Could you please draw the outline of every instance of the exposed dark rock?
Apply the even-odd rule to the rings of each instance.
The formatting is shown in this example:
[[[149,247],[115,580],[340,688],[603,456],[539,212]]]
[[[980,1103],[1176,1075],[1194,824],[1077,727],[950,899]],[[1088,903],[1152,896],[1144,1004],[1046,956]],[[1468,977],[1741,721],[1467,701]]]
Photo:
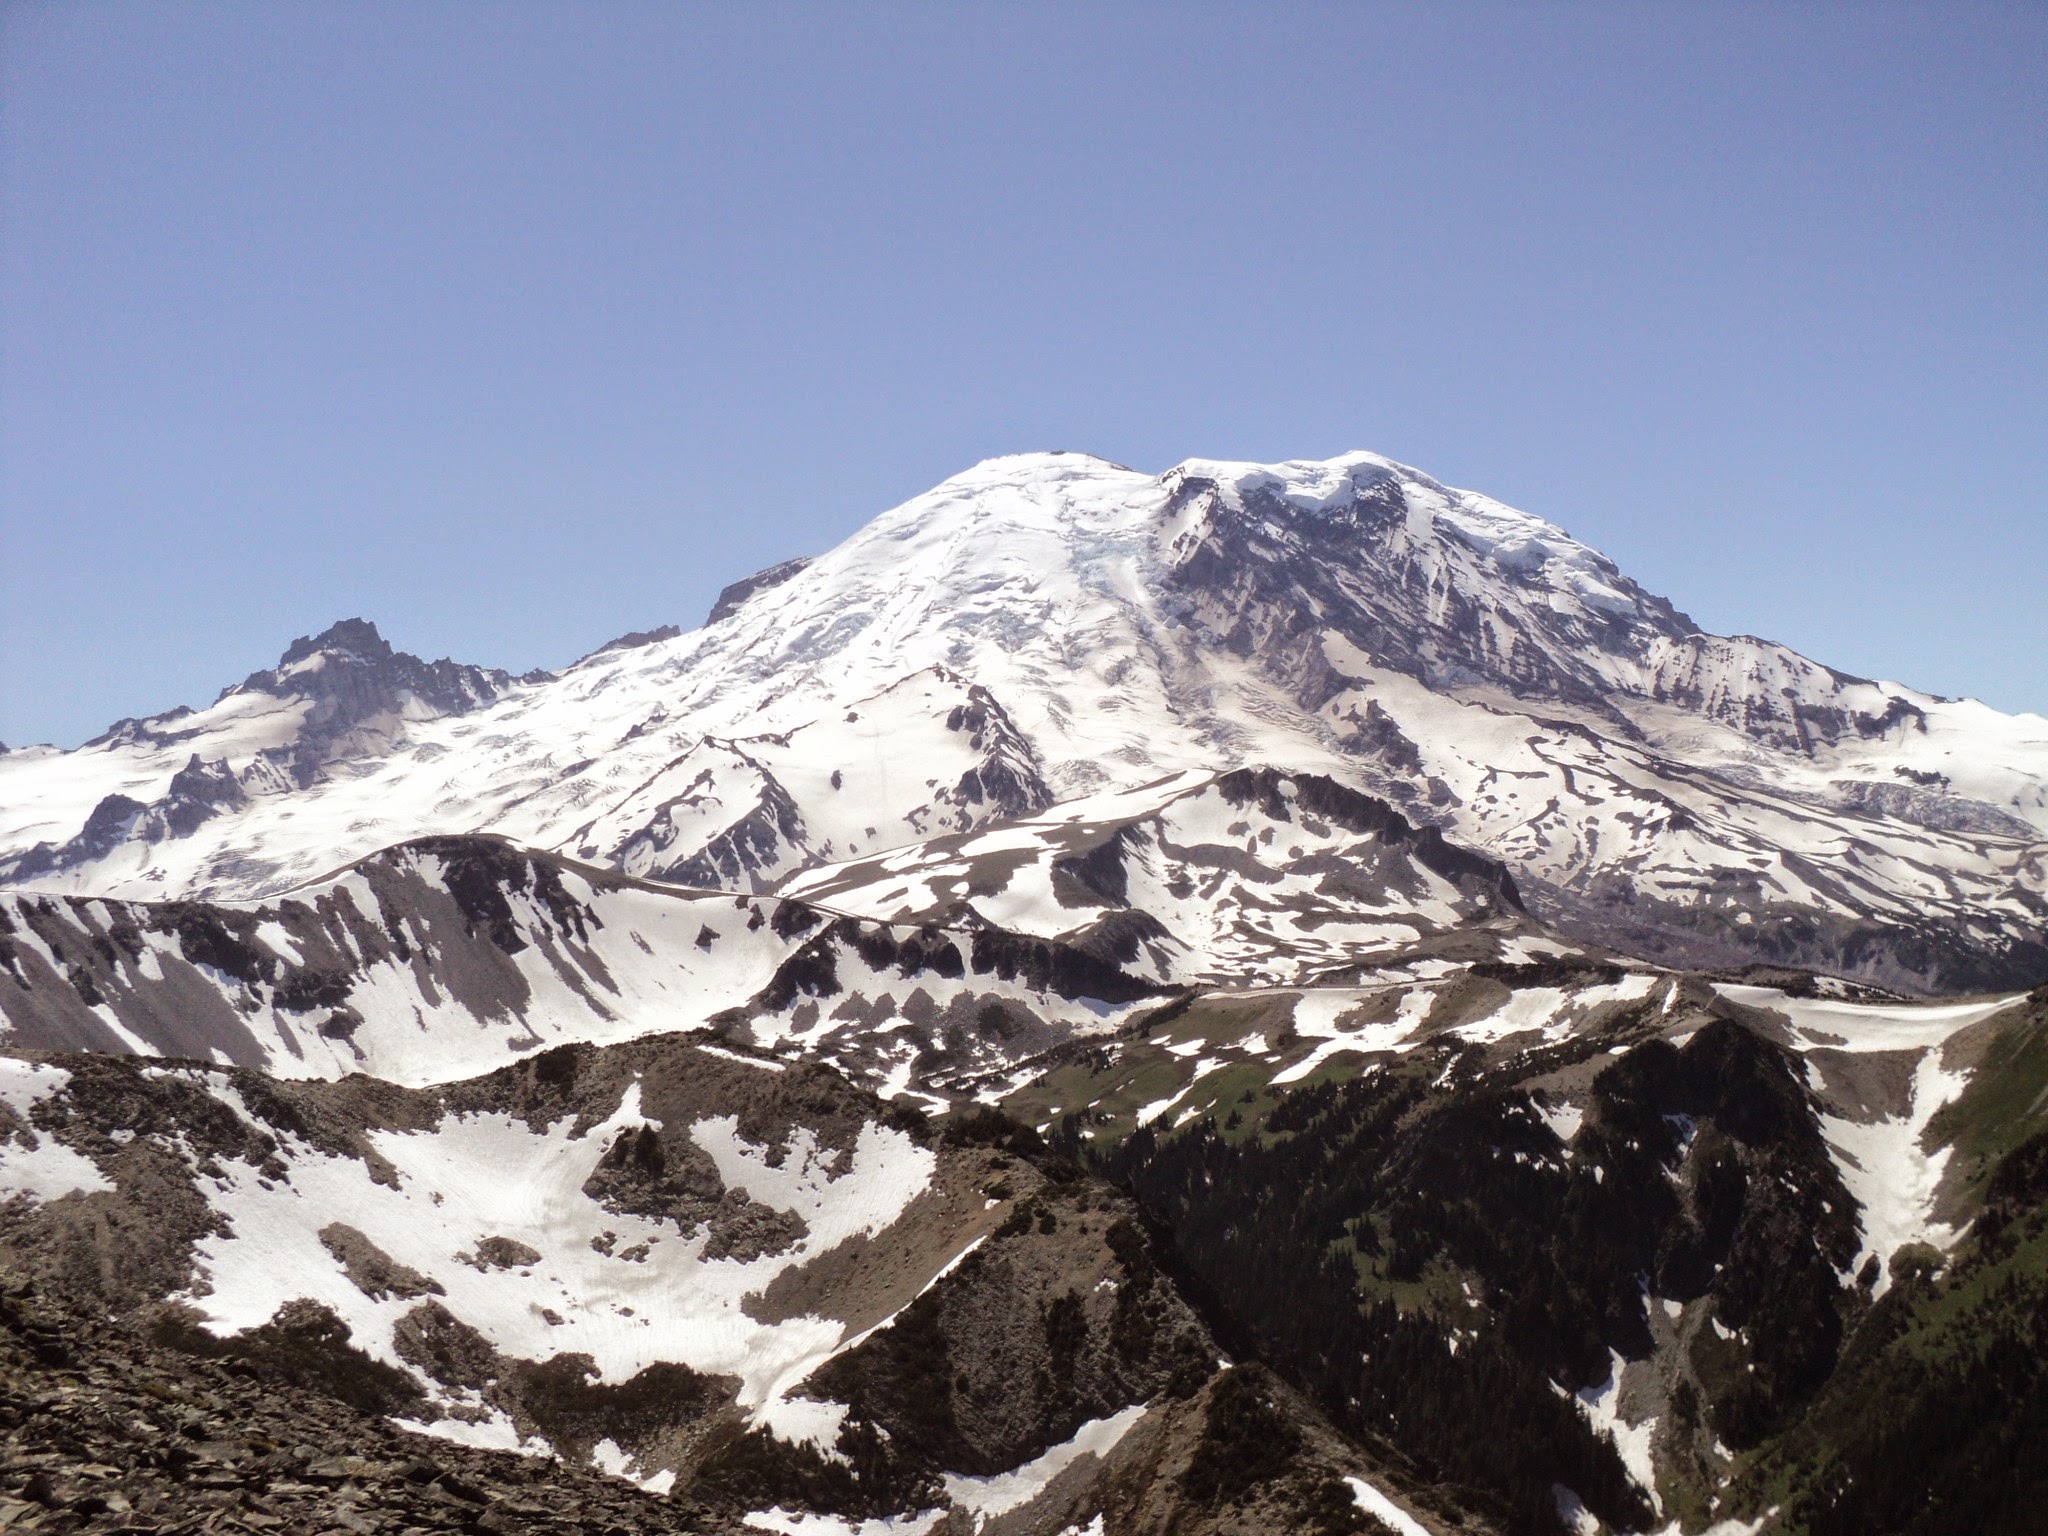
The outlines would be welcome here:
[[[1256,804],[1263,814],[1279,822],[1291,821],[1297,810],[1404,849],[1417,863],[1473,894],[1485,893],[1505,911],[1520,912],[1523,906],[1512,876],[1502,863],[1446,841],[1435,826],[1416,826],[1391,806],[1322,775],[1285,773],[1269,768],[1235,770],[1217,779],[1217,790],[1234,804]],[[1294,790],[1291,797],[1282,791],[1283,784]]]
[[[715,624],[730,616],[742,604],[757,593],[782,584],[798,574],[810,564],[813,557],[801,557],[779,563],[724,587],[719,594],[705,621],[707,626]]]
[[[172,779],[165,796],[157,805],[168,836],[187,837],[216,813],[246,804],[247,797],[242,785],[223,760],[205,764],[196,753]]]
[[[393,1332],[393,1347],[398,1356],[443,1386],[475,1390],[485,1387],[495,1380],[501,1368],[497,1352],[476,1329],[459,1320],[440,1301],[423,1301],[400,1319]]]
[[[682,632],[679,626],[668,624],[646,631],[634,631],[623,634],[598,647],[580,660],[587,661],[594,657],[617,651],[639,648],[677,638]]]
[[[253,673],[234,691],[262,692],[278,697],[306,697],[315,701],[304,731],[289,758],[303,784],[318,770],[321,753],[352,727],[411,702],[442,714],[462,714],[496,699],[515,683],[510,673],[442,660],[427,662],[391,647],[372,623],[359,618],[341,620],[319,635],[297,638],[282,655],[277,668]]]
[[[1071,999],[1092,998],[1116,1005],[1159,994],[1164,989],[1135,977],[1095,954],[1057,942],[1021,935],[993,927],[979,927],[973,933],[970,963],[975,974],[996,976]]]
[[[484,1238],[477,1243],[475,1253],[478,1267],[486,1268],[509,1269],[532,1265],[539,1262],[542,1256],[538,1251],[523,1243],[507,1237],[493,1235]]]
[[[392,1259],[358,1230],[336,1221],[320,1231],[321,1242],[342,1266],[349,1279],[366,1295],[376,1299],[395,1297],[401,1299],[445,1295],[445,1290],[439,1283]]]
[[[675,884],[703,888],[744,890],[754,888],[760,872],[777,867],[789,849],[802,846],[805,834],[801,812],[793,797],[766,769],[739,753],[742,760],[760,773],[762,786],[754,806],[710,840],[679,859],[669,850],[673,833],[660,819],[624,843],[615,856],[621,862],[634,863],[644,848],[654,852],[651,874]]]
[[[117,846],[149,809],[142,803],[122,794],[111,794],[103,798],[89,814],[81,832],[63,844],[40,843],[9,864],[0,864],[0,873],[11,880],[25,883],[72,866],[101,858]]]

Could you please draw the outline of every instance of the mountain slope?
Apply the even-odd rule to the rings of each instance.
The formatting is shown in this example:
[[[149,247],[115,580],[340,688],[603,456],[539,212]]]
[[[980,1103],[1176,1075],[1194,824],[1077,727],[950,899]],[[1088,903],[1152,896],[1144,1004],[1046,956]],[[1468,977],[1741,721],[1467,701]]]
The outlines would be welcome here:
[[[699,1529],[846,1529],[834,1516],[888,1521],[887,1530],[980,1529],[993,1514],[1046,1531],[1116,1519],[1187,1531],[1355,1529],[1345,1476],[1389,1476],[1252,1364],[1234,1372],[1157,1263],[1125,1200],[1047,1159],[1029,1135],[995,1117],[931,1126],[851,1089],[828,1070],[749,1059],[668,1035],[606,1048],[562,1046],[479,1079],[421,1092],[371,1081],[284,1084],[256,1073],[97,1056],[0,1061],[0,1265],[22,1286],[91,1307],[89,1327],[43,1319],[34,1338],[64,1366],[85,1355],[105,1376],[140,1347],[232,1362],[245,1375],[319,1393],[437,1440],[593,1466],[684,1503]],[[218,1468],[263,1455],[231,1433],[194,1450]],[[475,1519],[492,1494],[450,1483],[459,1520]],[[1257,1445],[1217,1443],[1218,1417],[1262,1430]],[[164,1502],[174,1516],[204,1501],[191,1486]],[[519,1528],[514,1503],[477,1529]]]
[[[410,836],[484,830],[635,871],[752,890],[812,866],[876,853],[1174,774],[1263,764],[1336,776],[1507,862],[1526,898],[1555,923],[1689,964],[1769,958],[1935,991],[2027,979],[2048,965],[2048,723],[1843,676],[1765,641],[1709,636],[1553,526],[1369,454],[1267,467],[1192,461],[1156,478],[1076,455],[994,459],[883,515],[833,551],[732,594],[706,629],[595,655],[476,711],[410,723],[310,783],[222,807],[182,832],[139,841],[123,823],[84,824],[107,792],[143,801],[133,748],[104,742],[54,765],[35,753],[0,756],[16,883],[101,893],[259,896]],[[166,796],[173,763],[157,757],[148,791]],[[30,837],[72,853],[40,865]]]
[[[1554,965],[1486,968],[1426,985],[1207,996],[1102,1048],[1084,1048],[1005,1102],[1143,1202],[1187,1268],[1237,1320],[1232,1344],[1278,1368],[1347,1430],[1392,1435],[1425,1471],[1488,1491],[1505,1525],[1534,1531],[1585,1508],[1607,1529],[1696,1531],[1739,1516],[1745,1531],[1831,1530],[1912,1529],[1910,1487],[1954,1486],[1959,1464],[1990,1474],[2000,1449],[2027,1442],[2039,1372],[1983,1373],[1986,1345],[2030,1336],[2027,1307],[2038,1292],[2043,1068],[2041,994],[1943,1006],[1832,1000],[1762,988]],[[1901,1436],[1967,1398],[1975,1418],[1940,1430],[1927,1456]],[[1838,1455],[1877,1484],[1849,1497],[1829,1468]],[[1946,1340],[1931,1361],[1899,1343],[1917,1325]],[[1586,1457],[1585,1427],[1615,1448],[1619,1470]],[[2025,1478],[1987,1486],[1990,1506],[2024,1495]],[[1967,1308],[1997,1304],[1998,1327],[1977,1335]],[[1787,1475],[1799,1478],[1799,1513],[1778,1523]],[[1883,1429],[1857,1422],[1871,1396],[1886,1400]],[[2024,1300],[2013,1309],[2000,1263],[2017,1266]],[[1929,1286],[1953,1253],[1960,1267],[1946,1292]],[[1881,1359],[1905,1375],[1880,1384]]]
[[[484,838],[438,838],[402,845],[276,902],[229,904],[0,896],[0,1015],[10,1047],[166,1055],[250,1067],[289,1077],[336,1077],[357,1071],[409,1085],[451,1080],[560,1042],[610,1041],[715,1022],[741,1045],[789,1044],[889,1091],[947,1095],[1057,1044],[1106,1030],[1161,988],[1095,955],[976,921],[888,925],[835,916],[801,902],[652,885]]]
[[[361,1412],[461,1445],[557,1455],[673,1497],[701,1529],[910,1529],[1144,1532],[1450,1532],[1903,1530],[1918,1488],[2024,1508],[2025,1466],[2001,1471],[2028,1422],[2000,1382],[2039,1395],[2024,1349],[2040,1272],[2045,994],[1930,1007],[1551,961],[1482,967],[1418,983],[1208,992],[1067,1048],[1006,1101],[1123,1192],[1083,1176],[1023,1125],[983,1111],[932,1121],[854,1090],[830,1069],[745,1053],[704,1034],[545,1049],[482,1077],[414,1090],[360,1076],[330,1083],[106,1054],[0,1059],[0,1263],[10,1294],[67,1298],[26,1326],[17,1301],[0,1304],[0,1334],[107,1376],[146,1352],[158,1391],[211,1359],[285,1390],[266,1414]],[[198,1450],[224,1471],[277,1451],[221,1435]],[[479,1461],[478,1507],[517,1479]],[[167,1511],[195,1510],[191,1488],[153,1494]],[[396,1463],[335,1476],[409,1478]]]
[[[151,718],[123,720],[72,754],[36,747],[0,753],[0,781],[10,785],[0,875],[17,883],[51,882],[124,853],[131,864],[158,844],[187,840],[217,816],[236,826],[253,804],[311,789],[332,771],[346,774],[389,752],[416,724],[470,713],[546,676],[538,673],[516,680],[504,672],[441,660],[430,663],[393,649],[370,623],[351,618],[289,645],[275,669],[257,671],[199,711],[182,707]],[[81,805],[91,806],[77,832],[68,832]]]
[[[1186,773],[1138,789],[1066,802],[1045,812],[862,860],[817,866],[784,881],[778,892],[884,922],[926,921],[965,907],[1007,928],[1089,948],[1164,981],[1234,984],[1298,981],[1317,973],[1414,958],[1425,946],[1473,960],[1541,952],[1546,945],[1501,865],[1445,842],[1433,827],[1417,828],[1387,805],[1323,777],[1249,767],[1221,775]]]
[[[1968,1528],[2038,1504],[2048,1051],[2048,973],[2048,724],[1843,675],[1762,640],[1713,636],[1555,527],[1371,454],[1316,463],[1187,463],[1159,477],[1068,454],[992,460],[883,515],[837,548],[730,584],[700,630],[629,633],[557,674],[518,677],[400,655],[360,620],[304,640],[208,708],[126,723],[76,752],[0,751],[0,1476],[0,1522],[328,1530],[325,1487],[356,1530],[396,1530],[437,1500],[466,1531],[553,1530],[564,1506],[517,1496],[520,1482],[611,1478],[588,1517],[698,1529],[824,1536],[1251,1536],[1251,1532],[1722,1536]],[[263,1383],[258,1427],[221,1432],[234,1381]],[[371,1456],[300,1453],[357,1425]]]

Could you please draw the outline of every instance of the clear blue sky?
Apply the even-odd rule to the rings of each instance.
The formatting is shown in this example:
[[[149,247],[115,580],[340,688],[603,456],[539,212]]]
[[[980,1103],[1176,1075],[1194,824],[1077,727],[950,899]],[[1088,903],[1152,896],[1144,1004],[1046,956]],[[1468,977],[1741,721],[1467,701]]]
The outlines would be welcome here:
[[[1284,458],[1370,447],[1556,520],[1713,629],[1768,634],[1842,668],[2048,713],[2048,6],[2020,5],[836,6],[441,4],[148,5],[69,0],[0,11],[0,740],[76,742],[120,716],[204,701],[307,631],[361,613],[404,649],[520,668],[559,665],[624,630],[699,619],[719,585],[774,560],[825,548],[881,510],[991,453],[1066,446],[1157,471],[1186,456]]]

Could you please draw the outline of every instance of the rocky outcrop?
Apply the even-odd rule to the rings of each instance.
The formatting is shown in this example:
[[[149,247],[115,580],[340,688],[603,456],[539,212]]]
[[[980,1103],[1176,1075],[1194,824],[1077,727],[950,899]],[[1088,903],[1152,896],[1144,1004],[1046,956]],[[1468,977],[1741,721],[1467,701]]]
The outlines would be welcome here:
[[[0,1293],[0,1528],[58,1533],[214,1528],[310,1536],[336,1530],[477,1530],[500,1536],[597,1528],[694,1534],[734,1528],[685,1498],[657,1496],[591,1467],[425,1439],[349,1402],[344,1373],[374,1376],[374,1364],[314,1322],[280,1328],[271,1347],[193,1350],[174,1329],[108,1324],[63,1295],[14,1279]]]
[[[493,702],[519,681],[539,681],[547,675],[539,672],[517,680],[507,672],[444,660],[430,662],[394,649],[368,620],[342,620],[317,636],[300,637],[285,650],[276,668],[255,672],[222,697],[258,692],[282,699],[306,699],[309,703],[296,741],[267,755],[301,787],[311,783],[329,762],[360,745],[355,733],[401,719],[463,714]]]
[[[737,611],[739,607],[755,595],[784,583],[797,575],[811,563],[810,557],[801,557],[779,563],[726,586],[719,593],[705,621],[707,626],[717,624]]]
[[[599,1514],[645,1529],[738,1530],[756,1512],[909,1519],[971,1531],[996,1511],[1049,1531],[1104,1520],[1118,1530],[1360,1529],[1341,1477],[1365,1461],[1304,1400],[1253,1368],[1236,1380],[1128,1201],[1049,1153],[1033,1133],[983,1109],[933,1124],[855,1091],[830,1071],[737,1059],[731,1051],[669,1036],[608,1049],[563,1047],[482,1078],[416,1093],[377,1083],[282,1084],[256,1074],[83,1056],[8,1062],[0,1118],[0,1178],[45,1173],[0,1211],[0,1413],[12,1445],[0,1458],[0,1508],[49,1530],[83,1529],[97,1516],[161,1525],[226,1511],[256,1529],[326,1529],[338,1508],[373,1532],[404,1519],[492,1532],[548,1529],[579,1496],[584,1529]],[[567,1163],[590,1173],[531,1213],[470,1182],[462,1148],[488,1143],[491,1181],[529,1179]],[[751,1277],[737,1308],[715,1299],[733,1265]],[[574,1290],[561,1277],[601,1270],[612,1283]],[[479,1436],[522,1449],[523,1457],[469,1450]],[[70,1190],[49,1174],[68,1158]],[[761,1355],[789,1362],[760,1377]]]

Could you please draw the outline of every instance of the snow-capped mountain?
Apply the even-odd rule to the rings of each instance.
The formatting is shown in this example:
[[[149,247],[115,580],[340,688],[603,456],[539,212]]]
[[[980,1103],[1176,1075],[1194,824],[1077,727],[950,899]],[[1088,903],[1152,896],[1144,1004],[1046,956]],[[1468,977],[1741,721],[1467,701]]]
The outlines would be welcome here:
[[[581,1524],[833,1536],[1241,1536],[1252,1531],[1453,1536],[1889,1532],[1934,1509],[1958,1529],[2015,1529],[2040,1502],[2023,1455],[2048,1394],[2048,821],[2048,723],[1841,675],[1764,640],[1712,636],[1555,527],[1370,454],[1316,464],[1188,463],[1157,477],[1070,454],[994,459],[883,515],[835,549],[733,582],[700,629],[632,632],[550,676],[418,661],[352,619],[198,709],[127,722],[78,750],[0,750],[0,1432],[0,1526],[197,1528],[212,1510],[266,1531],[562,1528],[535,1492],[613,1482]]]
[[[173,743],[120,731],[69,754],[19,750],[0,757],[0,880],[39,888],[123,895],[268,896],[405,838],[483,830],[639,875],[740,889],[846,884],[834,866],[1027,816],[1093,794],[1253,766],[1327,774],[1507,864],[1532,909],[1584,936],[1683,962],[1804,962],[1901,986],[1943,989],[2024,979],[2048,965],[2048,722],[1844,676],[1763,640],[1711,636],[1556,527],[1371,454],[1268,466],[1192,460],[1156,477],[1076,454],[992,459],[883,515],[834,550],[733,585],[703,629],[598,652],[554,677],[479,683],[460,711],[424,696],[289,774],[265,765],[314,707],[261,688],[229,693]]]
[[[516,682],[507,672],[441,660],[430,662],[394,650],[371,623],[351,618],[289,645],[276,668],[256,671],[201,710],[182,707],[145,719],[124,719],[72,754],[36,747],[0,754],[9,778],[23,793],[7,800],[9,845],[34,841],[24,854],[0,862],[15,883],[74,880],[116,851],[190,839],[207,820],[245,810],[254,801],[309,789],[334,772],[346,774],[388,752],[414,724],[470,712],[501,698]],[[91,806],[82,826],[66,835],[79,804]],[[546,676],[536,672],[519,681],[535,684]]]

